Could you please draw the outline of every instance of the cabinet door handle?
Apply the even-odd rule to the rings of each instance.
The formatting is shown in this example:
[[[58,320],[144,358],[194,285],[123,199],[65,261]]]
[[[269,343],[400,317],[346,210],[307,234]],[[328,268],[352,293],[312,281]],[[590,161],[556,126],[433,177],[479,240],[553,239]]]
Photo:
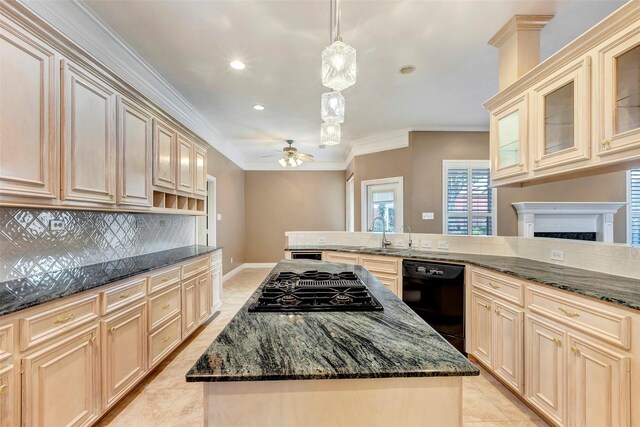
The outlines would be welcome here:
[[[570,349],[572,352],[578,356],[580,356],[581,352],[580,351],[576,346],[572,346]]]
[[[562,342],[559,338],[555,337],[553,339],[554,343],[558,344],[556,345],[561,345],[562,343]]]
[[[114,194],[112,193],[108,193],[108,197],[112,200],[114,199]]]
[[[56,324],[58,324],[65,323],[74,319],[75,317],[75,312],[74,314],[73,312],[68,315],[63,317],[58,318],[53,322]]]
[[[125,194],[123,194],[122,197],[122,199],[127,199],[127,195]]]
[[[606,138],[602,140],[601,143],[602,148],[605,149],[610,148],[610,141]]]
[[[499,289],[501,286],[493,284],[492,282],[489,282],[490,287],[492,287],[494,289]]]
[[[93,335],[88,339],[90,340],[88,340],[90,344],[93,344],[95,341],[96,337],[97,336]]]
[[[559,307],[558,310],[559,310],[569,317],[579,317],[580,315],[579,313],[569,310],[563,307]]]
[[[121,299],[129,297],[132,295],[132,291],[130,289],[129,291],[121,293],[119,296]]]
[[[499,316],[501,313],[501,312],[499,308],[497,308],[494,310],[495,314]]]
[[[490,306],[482,303],[477,303],[481,306],[488,310],[490,310]]]
[[[9,387],[5,384],[1,384],[3,385],[0,385],[0,393],[4,393],[7,389]]]
[[[171,337],[169,336],[167,336],[162,339],[162,343],[165,343],[169,341]]]
[[[167,303],[165,304],[160,308],[163,310],[165,310],[171,306],[169,305],[171,304]]]
[[[109,331],[112,335],[114,333],[116,329],[115,327],[111,327],[109,330]]]
[[[167,277],[163,278],[161,278],[163,279],[160,281],[165,282],[169,281],[169,278],[165,278]]]

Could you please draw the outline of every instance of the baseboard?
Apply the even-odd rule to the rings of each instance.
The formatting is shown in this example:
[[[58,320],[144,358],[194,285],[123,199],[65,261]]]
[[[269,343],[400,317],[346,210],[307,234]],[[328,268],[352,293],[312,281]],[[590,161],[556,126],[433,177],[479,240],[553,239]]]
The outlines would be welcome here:
[[[275,267],[277,263],[245,263],[240,265],[234,269],[230,271],[223,276],[223,282],[226,281],[245,269],[256,269],[271,268]]]

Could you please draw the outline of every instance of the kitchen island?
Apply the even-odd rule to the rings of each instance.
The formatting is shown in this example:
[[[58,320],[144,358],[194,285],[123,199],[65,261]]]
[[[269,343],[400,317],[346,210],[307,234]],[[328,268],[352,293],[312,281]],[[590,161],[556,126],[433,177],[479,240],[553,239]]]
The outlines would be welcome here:
[[[252,296],[185,376],[188,382],[203,382],[205,401],[205,425],[322,426],[425,425],[456,426],[462,423],[462,376],[479,375],[478,369],[456,350],[408,307],[362,267],[307,260],[289,260],[278,263],[272,273],[287,271],[299,273],[309,270],[318,270],[336,273],[349,271],[357,274],[384,308],[382,312],[352,312],[252,313],[247,310],[259,296],[259,288]]]

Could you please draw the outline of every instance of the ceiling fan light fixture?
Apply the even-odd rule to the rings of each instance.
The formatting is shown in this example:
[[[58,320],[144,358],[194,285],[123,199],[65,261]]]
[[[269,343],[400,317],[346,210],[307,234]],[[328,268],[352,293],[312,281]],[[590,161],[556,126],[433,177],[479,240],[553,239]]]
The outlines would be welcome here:
[[[345,97],[338,91],[334,91],[332,92],[327,92],[322,94],[321,103],[321,116],[322,120],[328,123],[343,123],[345,114]]]
[[[322,145],[336,145],[340,144],[341,140],[341,125],[337,123],[322,123],[321,125],[320,140]]]
[[[336,40],[322,52],[322,82],[325,87],[329,87],[335,91],[341,91],[351,86],[356,83],[356,49],[348,45],[340,40]]]

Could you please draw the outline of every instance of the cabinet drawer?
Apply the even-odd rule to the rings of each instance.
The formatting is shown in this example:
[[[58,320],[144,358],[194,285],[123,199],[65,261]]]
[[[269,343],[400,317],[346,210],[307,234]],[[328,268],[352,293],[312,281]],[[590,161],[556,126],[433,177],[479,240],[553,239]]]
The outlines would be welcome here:
[[[102,314],[108,314],[119,308],[127,305],[142,298],[146,295],[146,278],[143,278],[121,284],[105,291],[101,292],[102,310]]]
[[[207,270],[209,266],[209,256],[204,258],[200,258],[195,261],[186,264],[182,266],[182,278],[185,279],[190,277],[196,274],[201,273]]]
[[[181,316],[179,315],[172,320],[160,329],[149,336],[149,364],[150,368],[154,367],[181,342]]]
[[[397,276],[384,275],[380,274],[374,274],[375,277],[385,286],[396,295],[398,294],[398,280]]]
[[[521,306],[524,306],[524,284],[511,280],[506,277],[501,277],[495,274],[492,274],[483,270],[472,269],[472,281],[473,285],[497,296]]]
[[[362,256],[360,259],[360,265],[367,269],[369,272],[374,273],[398,274],[398,261],[396,258],[384,257],[376,257]]]
[[[329,262],[343,263],[345,264],[358,265],[358,256],[349,254],[328,252],[326,255],[325,260]]]
[[[631,320],[630,316],[620,315],[609,310],[605,310],[598,307],[567,299],[541,289],[529,287],[527,291],[527,300],[528,308],[533,312],[542,315],[608,342],[626,349],[630,349],[630,342]]]
[[[171,317],[179,313],[180,313],[181,301],[180,297],[181,291],[180,285],[177,285],[149,299],[149,326],[151,331]]]
[[[222,263],[222,252],[220,249],[212,254],[212,263]]]
[[[180,281],[180,267],[174,267],[176,268],[167,269],[149,276],[149,294],[153,293],[159,289],[167,287]]]
[[[96,294],[75,301],[64,305],[49,309],[45,309],[24,318],[20,318],[20,349],[24,351],[36,345],[58,336],[70,330],[75,327],[92,321],[98,318],[98,295]]]
[[[0,327],[0,363],[8,359],[12,356],[13,352],[14,339],[13,330],[13,324],[7,324]]]

